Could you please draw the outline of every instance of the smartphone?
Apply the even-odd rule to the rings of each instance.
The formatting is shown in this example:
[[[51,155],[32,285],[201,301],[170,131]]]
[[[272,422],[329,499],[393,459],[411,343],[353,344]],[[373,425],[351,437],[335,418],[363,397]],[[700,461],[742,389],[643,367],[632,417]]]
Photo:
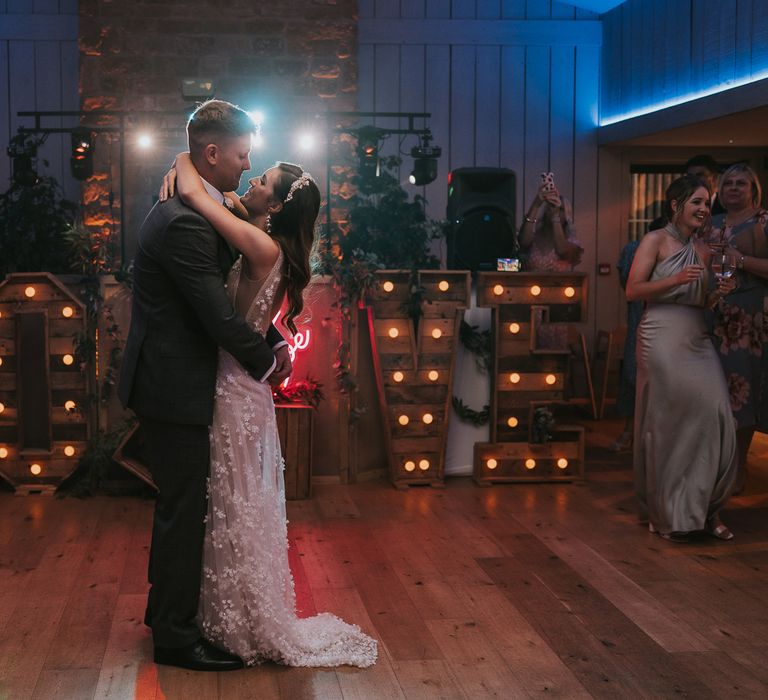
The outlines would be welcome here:
[[[551,172],[542,172],[540,178],[541,176],[541,182],[544,187],[545,191],[555,191],[554,174]]]

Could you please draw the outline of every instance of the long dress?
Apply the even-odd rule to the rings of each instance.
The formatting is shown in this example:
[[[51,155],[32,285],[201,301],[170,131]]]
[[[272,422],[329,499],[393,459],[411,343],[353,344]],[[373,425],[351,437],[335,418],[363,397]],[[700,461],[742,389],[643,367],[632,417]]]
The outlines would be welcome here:
[[[727,385],[716,353],[708,335],[703,313],[706,275],[700,279],[674,288],[647,305],[638,329],[634,464],[635,485],[641,521],[648,520],[661,534],[704,530],[706,520],[715,516],[730,495],[735,480],[737,463],[734,419],[730,408]],[[657,263],[650,277],[651,281],[674,276],[686,265],[702,264],[690,240],[682,249]]]
[[[763,432],[768,432],[768,355],[764,349],[768,338],[765,326],[768,320],[764,307],[768,286],[763,279],[742,270],[737,273],[737,287],[719,303],[714,312],[712,338],[724,369],[729,387],[731,406],[739,428],[756,428]],[[726,227],[724,214],[713,217],[713,236],[720,241],[740,250],[744,255],[757,256],[752,235],[755,226],[759,226],[768,240],[768,212],[760,209],[755,215],[733,227]]]
[[[210,430],[211,464],[199,616],[200,625],[207,640],[241,657],[248,666],[268,660],[291,666],[335,666],[348,664],[364,668],[376,663],[377,643],[358,628],[328,613],[302,619],[296,616],[294,584],[289,565],[283,465],[271,387],[252,378],[230,354],[220,349],[213,423]],[[248,280],[240,257],[231,270],[227,286],[231,300],[246,308],[239,309],[255,330],[265,333],[273,314],[282,274],[283,252],[263,282]],[[250,303],[237,297],[241,285],[253,285]]]

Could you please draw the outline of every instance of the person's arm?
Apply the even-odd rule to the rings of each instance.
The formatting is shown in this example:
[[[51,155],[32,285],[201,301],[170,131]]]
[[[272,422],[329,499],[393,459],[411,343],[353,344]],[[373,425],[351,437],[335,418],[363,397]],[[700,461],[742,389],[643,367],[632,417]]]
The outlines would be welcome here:
[[[272,372],[276,364],[273,352],[262,335],[253,331],[245,319],[237,315],[226,293],[218,261],[218,246],[216,237],[205,222],[199,216],[191,213],[174,218],[166,230],[164,244],[164,266],[185,299],[194,310],[207,334],[220,346],[236,358],[250,374],[263,382]]]
[[[242,220],[211,198],[205,189],[198,173],[191,161],[188,153],[181,153],[176,160],[177,179],[176,184],[178,194],[186,204],[207,219],[216,230],[221,235],[250,261],[259,261],[262,265],[274,263],[277,258],[279,251],[278,243],[265,232],[248,222]]]
[[[756,223],[752,230],[752,248],[753,254],[747,255],[735,248],[729,247],[725,249],[725,253],[733,256],[735,261],[736,268],[752,274],[759,277],[768,278],[768,226],[765,222],[764,217],[760,217]]]
[[[535,230],[535,225],[537,221],[537,217],[540,207],[543,202],[542,192],[542,188],[540,187],[530,205],[521,225],[518,238],[520,247],[526,249],[530,247],[533,241]]]
[[[235,192],[225,192],[224,195],[227,206],[237,217],[244,220],[248,220],[248,212],[245,206],[241,203],[239,195]]]
[[[554,247],[557,255],[560,259],[569,261],[573,266],[580,262],[583,251],[582,247],[570,239],[566,229],[570,226],[564,204],[557,190],[554,190],[544,193],[544,199],[548,206],[553,210],[552,215],[552,227]]]
[[[705,269],[702,265],[688,265],[675,275],[667,278],[651,281],[650,277],[658,257],[661,240],[659,236],[652,232],[645,235],[641,241],[631,267],[626,287],[626,296],[628,301],[652,301],[674,288],[693,281],[699,278]]]

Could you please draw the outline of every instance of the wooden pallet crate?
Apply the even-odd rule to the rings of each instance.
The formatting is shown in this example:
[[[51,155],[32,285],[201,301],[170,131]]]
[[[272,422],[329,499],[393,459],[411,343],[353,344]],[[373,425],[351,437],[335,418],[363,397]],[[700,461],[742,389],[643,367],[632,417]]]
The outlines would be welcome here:
[[[76,353],[77,341],[86,331],[85,306],[59,279],[48,273],[12,273],[0,285],[0,474],[18,493],[51,492],[75,470],[90,436],[89,373]]]
[[[452,397],[454,361],[461,321],[470,300],[470,277],[467,271],[421,270],[414,277],[408,270],[384,270],[376,273],[377,279],[366,299],[368,312],[369,329],[391,482],[399,488],[422,484],[440,487],[444,482],[445,452]],[[409,314],[408,305],[414,284],[420,291],[420,315],[417,323]]]

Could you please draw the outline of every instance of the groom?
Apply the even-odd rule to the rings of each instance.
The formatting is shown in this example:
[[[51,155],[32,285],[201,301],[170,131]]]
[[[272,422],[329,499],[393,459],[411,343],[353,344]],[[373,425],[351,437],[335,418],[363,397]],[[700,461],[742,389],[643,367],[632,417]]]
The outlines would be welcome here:
[[[225,349],[255,378],[275,384],[290,375],[291,365],[287,344],[272,325],[265,338],[255,332],[235,312],[223,284],[236,254],[203,217],[174,197],[154,205],[140,229],[134,267],[132,318],[122,365],[119,393],[122,404],[136,412],[146,444],[148,467],[159,490],[155,508],[149,566],[150,589],[145,620],[152,628],[155,662],[201,671],[218,671],[242,668],[241,660],[205,642],[196,623],[206,514],[206,482],[209,471],[209,426],[212,422],[218,347]],[[212,100],[198,107],[187,124],[189,152],[209,194],[224,205],[224,192],[237,190],[242,173],[251,168],[249,160],[254,123],[245,112],[227,102]]]

